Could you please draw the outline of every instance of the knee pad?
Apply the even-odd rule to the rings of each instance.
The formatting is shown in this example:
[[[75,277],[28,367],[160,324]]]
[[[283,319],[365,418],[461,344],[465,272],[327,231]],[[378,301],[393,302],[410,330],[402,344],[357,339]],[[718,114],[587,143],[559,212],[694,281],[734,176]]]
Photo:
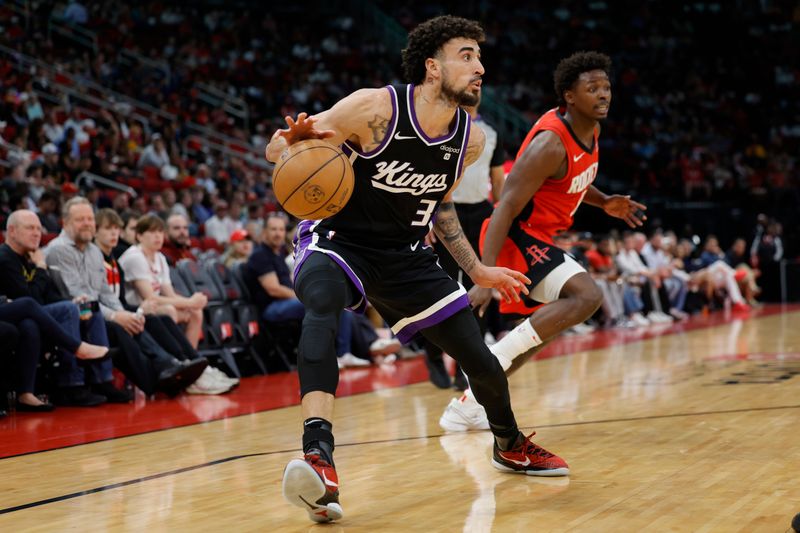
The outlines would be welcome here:
[[[334,394],[338,383],[338,367],[335,349],[335,339],[339,317],[343,309],[352,302],[353,291],[350,286],[350,282],[340,267],[324,254],[314,253],[307,259],[295,281],[296,292],[306,309],[299,346],[298,367],[301,384],[301,395],[317,390]]]

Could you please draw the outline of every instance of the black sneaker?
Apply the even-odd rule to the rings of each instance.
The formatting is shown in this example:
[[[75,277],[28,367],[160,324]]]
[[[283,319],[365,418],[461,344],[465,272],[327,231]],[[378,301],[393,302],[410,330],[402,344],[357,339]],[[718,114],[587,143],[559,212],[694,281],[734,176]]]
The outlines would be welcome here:
[[[127,391],[121,391],[113,386],[112,382],[107,382],[103,383],[90,385],[92,392],[106,397],[106,401],[110,403],[130,403],[133,399],[133,395]]]
[[[177,362],[174,366],[168,368],[160,372],[157,389],[171,396],[176,395],[195,382],[201,375],[208,365],[208,361],[203,358],[193,360],[189,360]]]
[[[426,351],[425,353],[425,362],[429,372],[429,379],[435,386],[441,389],[449,389],[452,385],[451,379],[445,367],[444,361],[441,354],[432,358]]]
[[[62,387],[55,396],[55,404],[62,406],[91,407],[102,404],[107,401],[106,396],[92,393],[87,386],[75,386],[71,387]]]

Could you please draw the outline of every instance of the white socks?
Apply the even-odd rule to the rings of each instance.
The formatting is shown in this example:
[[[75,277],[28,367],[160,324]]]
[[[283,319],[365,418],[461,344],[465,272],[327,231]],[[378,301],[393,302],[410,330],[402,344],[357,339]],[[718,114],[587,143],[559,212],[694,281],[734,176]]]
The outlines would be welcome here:
[[[490,347],[490,349],[500,363],[505,372],[509,369],[513,360],[520,355],[541,344],[542,344],[542,339],[534,329],[529,319],[526,319],[511,331],[499,341]]]
[[[526,319],[511,331],[499,341],[490,347],[491,351],[499,361],[504,371],[509,369],[514,359],[542,343],[542,339],[534,329],[529,319]],[[471,400],[475,400],[471,388],[466,390],[464,396],[460,401]]]

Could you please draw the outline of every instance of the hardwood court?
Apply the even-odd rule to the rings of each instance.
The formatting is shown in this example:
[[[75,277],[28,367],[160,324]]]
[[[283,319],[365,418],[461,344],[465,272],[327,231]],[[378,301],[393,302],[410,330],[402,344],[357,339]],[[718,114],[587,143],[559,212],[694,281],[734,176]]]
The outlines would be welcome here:
[[[794,310],[684,332],[670,329],[652,338],[535,361],[511,378],[512,397],[520,426],[537,429],[536,441],[567,459],[573,472],[569,478],[536,478],[500,473],[490,466],[491,434],[484,432],[443,436],[436,421],[452,394],[423,383],[346,397],[338,400],[335,427],[344,521],[320,527],[307,520],[305,512],[284,502],[279,491],[284,464],[299,453],[300,415],[296,406],[206,423],[3,459],[0,464],[0,531],[328,531],[366,532],[387,531],[616,531],[786,531],[800,504],[800,311]]]

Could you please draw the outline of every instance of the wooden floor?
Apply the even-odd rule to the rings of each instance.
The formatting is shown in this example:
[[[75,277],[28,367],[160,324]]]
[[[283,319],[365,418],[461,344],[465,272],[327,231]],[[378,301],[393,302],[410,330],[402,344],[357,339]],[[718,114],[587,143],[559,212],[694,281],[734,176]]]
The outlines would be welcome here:
[[[510,379],[512,398],[520,427],[537,430],[536,442],[566,458],[572,470],[570,478],[543,479],[500,473],[490,466],[491,436],[488,432],[444,435],[436,421],[453,394],[422,383],[338,399],[335,423],[337,468],[340,478],[345,519],[336,525],[313,525],[302,510],[284,502],[279,486],[284,463],[299,455],[300,412],[297,406],[188,426],[8,458],[0,460],[0,531],[123,531],[330,532],[423,531],[427,532],[600,531],[784,532],[800,507],[800,311],[790,311],[531,362]]]

